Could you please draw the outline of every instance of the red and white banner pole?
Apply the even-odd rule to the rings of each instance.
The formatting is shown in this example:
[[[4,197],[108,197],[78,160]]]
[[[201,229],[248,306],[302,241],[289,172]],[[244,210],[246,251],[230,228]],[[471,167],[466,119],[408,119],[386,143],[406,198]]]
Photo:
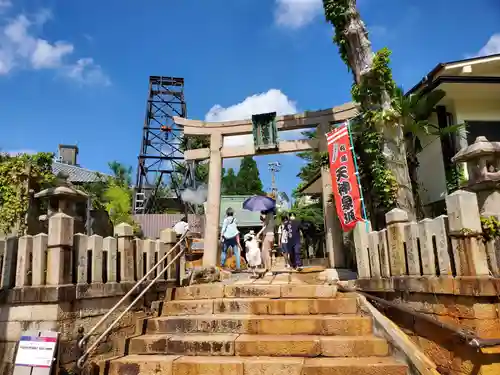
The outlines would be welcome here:
[[[352,139],[350,133],[349,123],[344,123],[327,134],[327,140],[329,155],[329,162],[332,181],[332,188],[338,217],[343,231],[347,232],[353,229],[358,222],[366,219],[366,212],[363,200],[358,169],[352,144]]]

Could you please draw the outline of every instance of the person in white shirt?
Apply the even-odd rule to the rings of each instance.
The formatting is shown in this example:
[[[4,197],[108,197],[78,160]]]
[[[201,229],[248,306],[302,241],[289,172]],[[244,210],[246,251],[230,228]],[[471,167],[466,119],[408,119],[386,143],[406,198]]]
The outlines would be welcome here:
[[[187,221],[187,217],[183,216],[185,217],[180,218],[182,219],[174,225],[173,230],[175,231],[177,236],[183,236],[189,229],[189,225]]]
[[[280,226],[278,228],[278,236],[279,246],[281,250],[286,263],[285,264],[286,269],[291,267],[291,265],[290,258],[287,246],[288,240],[288,232],[286,226],[286,225],[289,220],[288,214],[284,214],[282,217],[282,222]]]
[[[250,230],[249,232],[244,235],[243,240],[243,246],[241,246],[242,250],[242,257],[246,260],[244,261],[248,262],[247,257],[246,259],[247,247],[247,243],[252,240],[255,236],[255,232],[254,230]]]
[[[245,244],[246,250],[246,257],[248,265],[252,271],[253,277],[257,277],[256,271],[256,267],[261,266],[261,254],[257,240],[254,233],[250,234],[247,234],[248,242],[247,240]]]
[[[183,216],[185,217],[180,218],[182,219],[174,225],[173,230],[175,231],[177,238],[177,242],[188,230],[189,232],[189,225],[187,221],[187,217]],[[180,246],[180,250],[182,251],[186,250],[187,239],[186,241],[186,239],[181,242]]]
[[[221,241],[223,245],[221,256],[221,267],[224,267],[227,255],[227,251],[229,247],[231,247],[236,258],[236,268],[238,272],[241,268],[240,259],[240,251],[241,247],[240,243],[239,232],[236,219],[234,216],[234,212],[232,208],[228,208],[226,211],[226,216],[223,222],[221,232]]]

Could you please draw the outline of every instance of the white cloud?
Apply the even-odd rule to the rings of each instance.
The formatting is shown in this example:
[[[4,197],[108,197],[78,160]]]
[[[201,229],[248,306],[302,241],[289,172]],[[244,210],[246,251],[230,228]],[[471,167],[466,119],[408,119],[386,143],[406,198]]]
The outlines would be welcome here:
[[[310,23],[318,16],[322,13],[323,9],[322,0],[276,0],[276,7],[274,13],[275,21],[277,25],[293,29],[298,29]]]
[[[37,32],[46,22],[52,18],[50,11],[42,10],[31,18],[21,14],[10,20],[0,28],[0,75],[7,75],[15,69],[31,69],[38,70],[47,69],[58,70],[67,77],[82,83],[107,85],[111,83],[99,66],[95,64],[91,58],[82,58],[75,63],[71,63],[67,61],[75,49],[74,45],[68,42],[59,40],[52,42],[37,36]]]
[[[82,84],[93,85],[101,85],[108,86],[112,83],[106,75],[101,69],[100,65],[95,64],[92,58],[83,58],[78,60],[75,64],[67,67],[67,76],[73,79]]]
[[[2,13],[4,12],[12,6],[12,2],[9,0],[0,0],[0,13]]]
[[[497,33],[492,35],[488,41],[480,50],[477,56],[486,56],[496,54],[500,54],[500,33]]]
[[[297,113],[298,110],[295,102],[291,100],[283,93],[277,89],[270,89],[267,92],[253,95],[248,97],[241,102],[225,108],[218,104],[214,105],[205,116],[205,121],[212,122],[239,120],[250,119],[253,114],[276,112],[278,116]],[[252,141],[252,135],[245,135],[243,136],[233,136],[224,138],[224,146],[229,146],[233,147],[247,144]]]

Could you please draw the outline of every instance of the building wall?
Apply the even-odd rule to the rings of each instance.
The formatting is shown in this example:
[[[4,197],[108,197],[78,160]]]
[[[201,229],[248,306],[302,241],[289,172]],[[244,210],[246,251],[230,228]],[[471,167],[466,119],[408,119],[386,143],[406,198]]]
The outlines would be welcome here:
[[[420,193],[424,205],[434,203],[442,200],[446,194],[446,180],[440,140],[436,137],[430,136],[422,136],[422,144],[423,150],[418,155],[419,164],[418,175],[421,188]],[[468,121],[485,121],[500,122],[500,103],[493,100],[487,101],[464,100],[455,100],[451,105],[447,105],[447,110],[453,114],[454,123],[459,124]],[[460,136],[460,147],[467,147],[467,135],[465,133]],[[430,122],[437,124],[437,120],[434,115]],[[498,132],[498,141],[500,141],[500,126]]]
[[[419,136],[422,148],[422,151],[417,155],[419,163],[418,172],[420,191],[420,196],[424,205],[426,205],[443,199],[446,192],[446,183],[444,166],[440,139],[436,136],[428,135],[423,134]],[[431,123],[437,124],[437,119],[435,115],[430,118]]]
[[[455,107],[454,116],[457,123],[462,123],[466,121],[500,121],[500,103],[495,100],[488,101],[480,100],[482,101],[464,100],[455,100]]]
[[[234,212],[234,216],[237,220],[238,226],[241,228],[245,227],[249,228],[258,227],[262,225],[260,219],[260,212],[253,212],[245,210],[242,207],[243,202],[251,196],[228,196],[224,195],[221,196],[220,211],[220,226],[222,226],[222,223],[225,217],[226,210],[229,208],[232,208]]]

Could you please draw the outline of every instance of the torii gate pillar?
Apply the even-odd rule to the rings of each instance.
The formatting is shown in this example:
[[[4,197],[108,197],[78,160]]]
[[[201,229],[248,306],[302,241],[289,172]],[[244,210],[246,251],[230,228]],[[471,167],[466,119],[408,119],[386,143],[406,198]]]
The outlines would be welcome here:
[[[203,266],[213,266],[217,264],[219,236],[220,208],[221,185],[222,163],[222,158],[221,151],[223,143],[223,138],[221,133],[216,132],[211,134],[210,139],[210,156],[208,190],[207,202],[205,215],[206,219],[204,237],[204,242],[205,246],[203,256]]]

